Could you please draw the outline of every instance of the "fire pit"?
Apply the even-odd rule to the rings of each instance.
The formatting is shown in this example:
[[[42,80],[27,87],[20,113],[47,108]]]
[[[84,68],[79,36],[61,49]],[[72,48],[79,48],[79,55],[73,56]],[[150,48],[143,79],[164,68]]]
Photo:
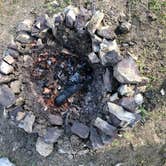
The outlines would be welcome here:
[[[129,126],[132,127],[141,119],[139,108],[143,102],[143,97],[140,91],[142,86],[146,83],[146,78],[140,76],[137,67],[136,63],[131,54],[124,52],[122,48],[118,46],[116,41],[117,35],[128,33],[131,28],[131,24],[126,21],[120,23],[116,29],[112,29],[112,27],[107,25],[103,25],[104,13],[97,11],[94,13],[82,7],[80,8],[69,6],[62,12],[56,14],[51,17],[47,15],[39,16],[33,21],[27,19],[20,23],[17,28],[17,34],[14,41],[8,45],[1,60],[0,67],[1,76],[0,83],[0,105],[9,116],[16,126],[23,129],[28,133],[37,133],[38,137],[36,145],[36,150],[43,156],[48,156],[53,150],[53,146],[56,144],[59,153],[69,153],[66,149],[72,149],[71,155],[78,154],[84,150],[94,149],[94,150],[102,148],[111,143],[114,138],[116,138],[120,130]]]

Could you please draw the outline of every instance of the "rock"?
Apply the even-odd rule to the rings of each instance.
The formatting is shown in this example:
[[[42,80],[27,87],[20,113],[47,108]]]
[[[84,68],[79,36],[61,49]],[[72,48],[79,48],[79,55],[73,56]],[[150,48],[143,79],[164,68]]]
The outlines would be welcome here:
[[[92,48],[93,52],[98,53],[100,50],[100,45],[102,41],[102,39],[96,35],[95,34],[92,38]]]
[[[25,32],[21,32],[17,35],[16,40],[16,41],[20,42],[22,44],[28,44],[32,42],[32,39],[30,35],[27,35],[29,34]]]
[[[64,15],[61,13],[57,13],[53,15],[53,19],[56,26],[57,25],[58,27],[58,25],[63,23],[64,19]]]
[[[134,96],[134,100],[137,105],[142,105],[144,101],[143,98],[142,94],[138,93],[140,94],[138,94]]]
[[[116,34],[115,34],[113,29],[111,28],[113,27],[107,26],[103,26],[97,30],[97,34],[102,37],[106,39],[113,40],[116,38]]]
[[[21,82],[18,80],[16,81],[11,82],[10,87],[13,92],[13,93],[17,94],[21,92],[20,91]]]
[[[126,85],[121,85],[118,89],[119,94],[122,96],[133,96],[134,94],[134,92],[133,87],[129,86],[125,84]]]
[[[100,61],[96,54],[93,52],[89,54],[88,57],[90,61],[92,64],[97,63],[101,62]]]
[[[118,94],[119,93],[114,93],[114,94],[110,96],[110,101],[113,102],[119,99]]]
[[[2,60],[0,64],[0,72],[7,75],[12,73],[14,70],[13,66],[9,65],[9,64]]]
[[[135,114],[125,111],[122,107],[116,104],[109,102],[108,103],[108,111],[117,117],[119,120],[124,121],[130,124],[134,123],[136,119]]]
[[[54,143],[58,141],[56,140],[58,140],[60,136],[62,136],[63,131],[59,129],[55,128],[51,127],[53,128],[48,128],[45,135],[44,136],[44,140],[45,142],[51,144],[49,143]]]
[[[20,122],[18,126],[19,127],[23,129],[28,133],[32,133],[32,131],[33,125],[35,121],[35,117],[32,112],[28,112],[24,119],[21,121]]]
[[[50,155],[52,153],[53,149],[53,144],[49,144],[45,143],[43,139],[39,137],[38,138],[36,144],[36,150],[41,156],[46,157]]]
[[[11,163],[8,158],[4,157],[0,158],[0,166],[15,166],[15,164]]]
[[[13,92],[11,90],[7,85],[3,85],[1,86],[0,87],[0,106],[4,107],[8,107],[14,104],[16,100],[15,96]]]
[[[12,65],[15,61],[15,60],[12,56],[8,55],[4,57],[3,60],[9,64]]]
[[[107,67],[106,70],[103,76],[103,81],[104,85],[103,83],[104,89],[106,92],[111,92],[112,90],[112,79],[113,77],[111,76],[113,76]]]
[[[119,127],[121,123],[121,120],[120,120],[114,115],[110,113],[108,121],[110,124],[116,127]]]
[[[102,43],[100,45],[100,49],[101,47],[100,51],[99,56],[101,60],[102,65],[112,65],[112,66],[116,64],[120,61],[122,60],[122,56],[120,55],[120,51],[116,42],[116,40],[110,41],[109,41],[105,39],[104,39]]]
[[[165,96],[165,90],[162,88],[160,91],[161,95],[164,96]]]
[[[55,114],[49,114],[48,117],[51,124],[54,125],[62,126],[63,125],[63,121],[62,116],[58,114],[54,115]]]
[[[76,20],[76,16],[78,15],[79,11],[79,9],[72,6],[69,6],[69,7],[64,10],[66,10],[65,13],[65,22],[67,27],[72,28],[73,28],[74,24]]]
[[[137,105],[135,101],[134,97],[123,97],[119,102],[120,105],[124,108],[131,112],[135,112],[136,110]]]
[[[5,75],[0,73],[0,84],[6,84],[14,80],[15,80],[15,76],[13,75]]]
[[[71,128],[72,133],[76,134],[77,135],[81,138],[85,139],[88,138],[89,134],[89,127],[87,127],[87,126],[83,124],[78,122],[74,122],[74,123]]]
[[[98,149],[102,147],[103,145],[102,141],[101,140],[100,136],[97,132],[97,130],[93,127],[91,127],[90,130],[90,138],[91,144],[93,149]]]
[[[31,28],[32,28],[33,21],[29,19],[25,19],[25,20],[18,24],[17,31],[18,32],[22,31],[31,32]]]
[[[8,48],[8,49],[4,51],[3,56],[3,57],[7,56],[18,57],[19,56],[19,52],[18,51],[14,49]]]
[[[112,143],[114,139],[114,137],[110,137],[110,136],[103,133],[102,132],[101,137],[102,142],[104,145],[108,145]]]
[[[104,17],[104,13],[100,12],[101,11],[96,11],[94,15],[92,17],[90,21],[88,22],[87,27],[88,32],[93,36],[95,32],[99,27]]]
[[[115,66],[114,67],[114,77],[121,83],[133,83],[131,84],[140,83],[142,80],[142,78],[139,74],[139,72],[136,64],[134,60],[130,57],[128,58],[126,58],[121,61]]]
[[[105,121],[98,117],[97,117],[95,121],[94,122],[94,126],[101,130],[103,132],[107,135],[111,136],[115,135],[116,127],[115,127],[111,125]]]
[[[118,27],[117,30],[116,30],[118,34],[124,34],[128,33],[131,29],[132,26],[129,22],[125,21],[126,22],[122,22]]]
[[[20,121],[25,117],[26,113],[24,112],[17,112],[16,120],[19,121]]]

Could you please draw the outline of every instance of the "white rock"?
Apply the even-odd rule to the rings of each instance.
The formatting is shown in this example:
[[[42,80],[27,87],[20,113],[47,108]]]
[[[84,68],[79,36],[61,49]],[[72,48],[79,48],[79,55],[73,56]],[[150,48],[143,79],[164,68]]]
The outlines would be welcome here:
[[[43,139],[39,137],[38,138],[36,144],[36,150],[41,156],[46,157],[50,155],[52,153],[53,149],[53,144],[49,144],[45,143]]]
[[[135,95],[134,98],[136,104],[139,105],[143,104],[144,101],[143,98],[142,94],[138,93],[140,94]]]
[[[4,157],[2,158],[0,158],[0,166],[15,166],[15,164],[11,163],[8,158]]]
[[[11,65],[12,64],[16,61],[15,60],[12,56],[8,55],[4,57],[3,60],[9,64]]]
[[[17,94],[21,92],[20,91],[21,82],[17,80],[18,81],[15,81],[11,82],[10,87],[12,89],[13,93]]]
[[[32,112],[28,112],[28,113],[22,121],[21,120],[18,126],[23,129],[28,133],[32,133],[32,131],[33,125],[35,121],[35,117]]]
[[[89,54],[88,57],[91,63],[99,63],[100,61],[96,54],[93,52]]]
[[[110,96],[110,101],[113,102],[114,102],[114,101],[119,99],[118,94],[119,93],[114,93],[114,94]]]
[[[108,103],[108,111],[116,116],[119,120],[127,122],[130,124],[132,124],[136,119],[135,114],[125,111],[122,107],[116,104],[109,102]]]
[[[163,97],[165,94],[165,93],[164,89],[161,89],[160,92]]]
[[[1,61],[0,66],[0,72],[7,75],[8,74],[12,73],[14,70],[13,66],[10,65],[4,61]]]

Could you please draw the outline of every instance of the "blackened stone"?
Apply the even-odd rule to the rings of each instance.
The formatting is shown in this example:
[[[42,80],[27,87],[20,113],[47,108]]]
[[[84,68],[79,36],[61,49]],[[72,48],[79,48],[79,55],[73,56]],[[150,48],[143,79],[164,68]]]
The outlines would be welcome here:
[[[96,128],[92,127],[90,129],[90,138],[91,144],[93,149],[98,149],[102,147],[103,145],[103,144],[100,137],[99,133],[98,133]]]
[[[88,138],[89,134],[89,127],[87,127],[87,126],[83,124],[78,122],[74,122],[74,123],[71,128],[71,131],[75,134],[79,136],[79,137],[84,139]]]
[[[2,85],[1,87],[0,85],[0,107],[8,107],[14,104],[16,100],[15,96],[11,89],[6,85]]]
[[[111,125],[107,122],[98,117],[97,117],[94,123],[95,128],[96,127],[106,134],[106,135],[113,136],[115,135],[116,127],[115,127]]]
[[[137,104],[135,102],[134,97],[123,97],[119,102],[120,105],[126,109],[131,112],[135,112],[136,110]]]
[[[44,137],[44,141],[47,143],[53,143],[57,142],[60,136],[62,136],[63,133],[62,130],[55,128],[48,128],[46,133]]]

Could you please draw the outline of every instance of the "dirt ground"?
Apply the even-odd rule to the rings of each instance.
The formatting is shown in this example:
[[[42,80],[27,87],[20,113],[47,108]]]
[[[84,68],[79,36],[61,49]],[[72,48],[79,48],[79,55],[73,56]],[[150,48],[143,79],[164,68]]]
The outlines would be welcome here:
[[[123,163],[124,166],[166,166],[166,146],[165,142],[166,138],[166,105],[165,96],[161,95],[160,90],[163,88],[166,92],[166,12],[166,3],[162,0],[128,0],[119,0],[115,1],[111,0],[97,0],[95,7],[104,11],[106,15],[105,21],[107,22],[111,21],[114,25],[118,24],[116,18],[120,12],[127,13],[128,18],[132,23],[133,27],[131,33],[128,35],[119,37],[118,43],[132,42],[136,43],[133,47],[129,48],[138,58],[137,62],[139,66],[141,73],[148,77],[150,81],[144,94],[145,98],[144,112],[144,116],[147,115],[145,123],[139,124],[134,128],[124,133],[108,147],[98,152],[92,152],[86,155],[77,156],[72,159],[68,158],[66,155],[58,154],[55,150],[49,157],[45,158],[41,157],[35,150],[35,144],[37,137],[34,135],[29,135],[14,126],[8,119],[4,119],[3,114],[3,110],[0,110],[0,157],[7,157],[18,166],[109,166],[113,165],[114,166],[119,163]],[[6,0],[2,1],[0,0],[0,54],[2,54],[6,44],[10,42],[15,32],[15,28],[18,22],[26,18],[30,18],[44,11],[54,12],[55,9],[50,8],[49,3],[45,4],[44,0]],[[89,0],[79,1],[71,1],[78,5],[87,3],[87,5],[91,4]],[[65,5],[70,2],[69,0],[65,0]],[[65,6],[61,0],[61,6]]]

